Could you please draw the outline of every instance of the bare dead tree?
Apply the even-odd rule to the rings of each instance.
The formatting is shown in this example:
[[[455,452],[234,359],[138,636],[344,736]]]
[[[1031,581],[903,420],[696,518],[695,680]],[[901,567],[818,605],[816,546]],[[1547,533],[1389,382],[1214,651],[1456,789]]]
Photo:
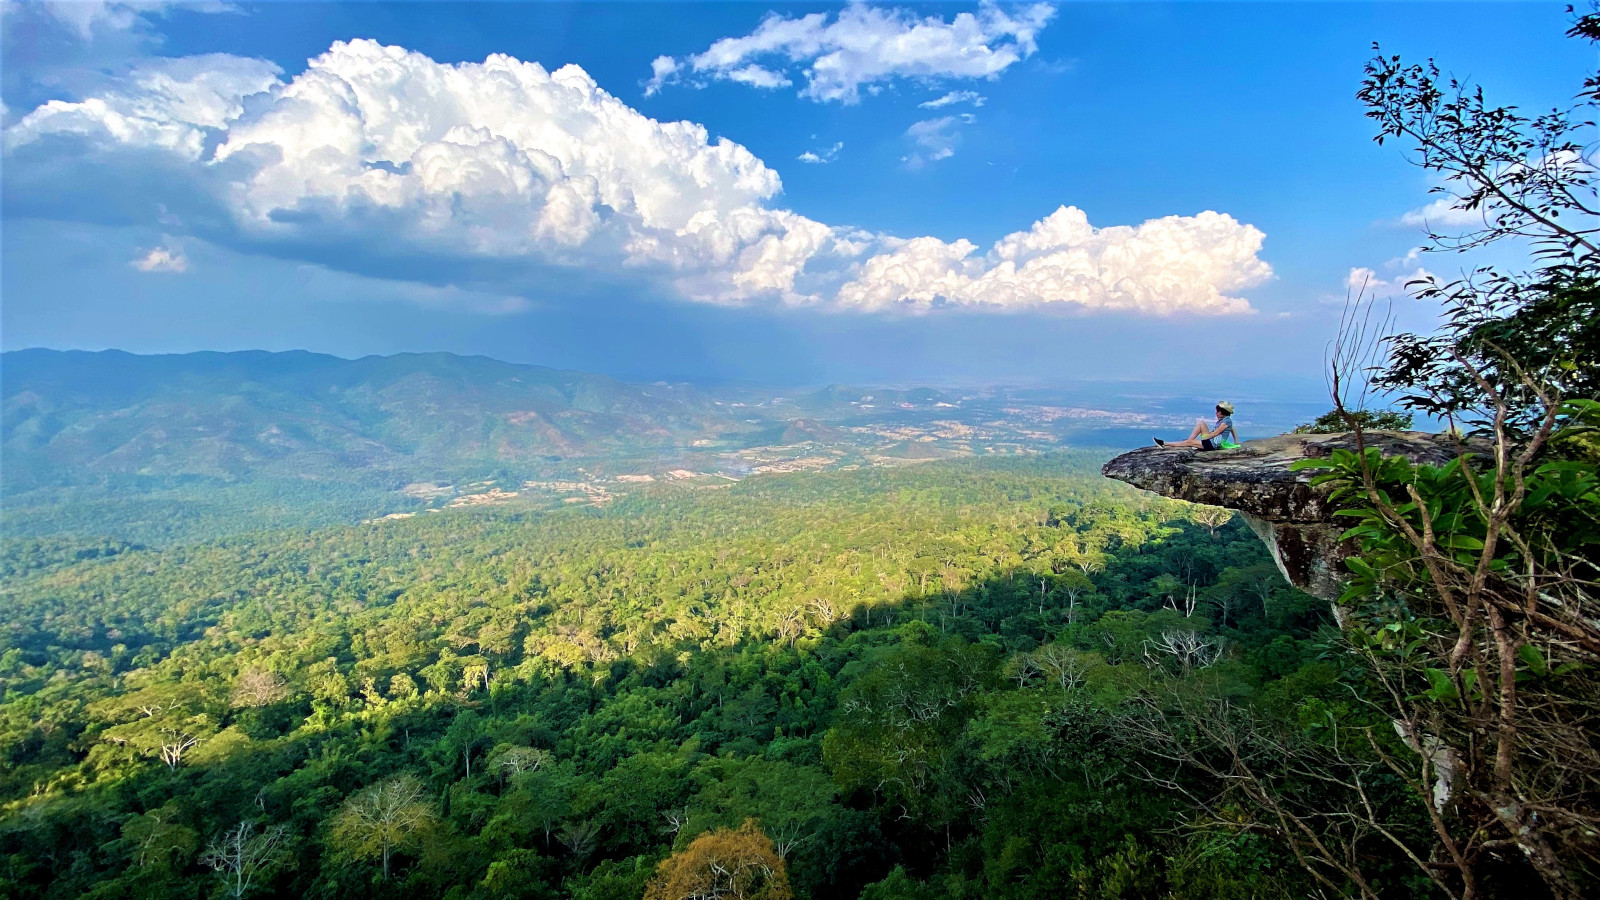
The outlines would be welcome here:
[[[1165,629],[1158,637],[1144,641],[1144,661],[1147,666],[1157,669],[1165,669],[1175,666],[1180,673],[1185,674],[1214,665],[1221,657],[1223,647],[1220,639],[1204,636],[1194,631],[1181,628]]]
[[[1374,740],[1367,731],[1342,732],[1334,720],[1316,738],[1224,699],[1176,691],[1138,696],[1123,712],[1115,734],[1128,750],[1127,756],[1146,780],[1181,794],[1204,812],[1190,824],[1197,829],[1256,833],[1278,840],[1317,884],[1323,897],[1345,897],[1351,888],[1365,900],[1378,900],[1379,895],[1363,865],[1385,844],[1410,860],[1452,900],[1464,896],[1435,862],[1426,857],[1425,823],[1418,817],[1397,816],[1384,764],[1369,751]]]
[[[201,742],[201,735],[179,727],[161,728],[158,750],[159,758],[171,769],[176,769],[186,754]]]
[[[1210,535],[1214,540],[1219,528],[1234,518],[1234,511],[1222,507],[1199,505],[1195,505],[1190,510],[1190,517],[1195,523],[1207,528]]]
[[[669,810],[662,813],[665,823],[660,830],[665,834],[679,834],[687,824],[690,818],[690,811],[688,807]]]
[[[1060,643],[1049,643],[1034,651],[1033,656],[1040,669],[1063,691],[1072,691],[1086,683],[1089,665],[1082,652]]]
[[[1324,370],[1329,394],[1342,417],[1350,421],[1354,412],[1363,411],[1374,392],[1374,377],[1386,361],[1388,344],[1393,334],[1394,318],[1391,301],[1386,298],[1381,303],[1367,292],[1370,281],[1364,278],[1362,284],[1348,291],[1337,331],[1325,350]]]
[[[812,599],[809,604],[815,617],[823,629],[831,626],[840,616],[833,602],[827,598],[818,597]]]
[[[1009,677],[1016,681],[1019,689],[1026,687],[1028,683],[1042,674],[1041,668],[1031,654],[1023,653],[1014,657],[1007,666]]]
[[[793,851],[813,840],[816,836],[811,823],[801,819],[791,817],[774,822],[770,822],[764,825],[779,859],[786,860]]]
[[[231,701],[233,706],[244,708],[261,708],[280,702],[289,696],[288,685],[280,674],[269,670],[258,668],[250,668],[241,673],[236,681]]]
[[[528,747],[511,747],[494,756],[490,765],[504,776],[514,777],[529,772],[536,771],[551,758],[549,751],[540,748]]]
[[[258,831],[254,822],[243,821],[210,844],[201,862],[215,871],[224,879],[227,894],[237,900],[251,891],[258,878],[281,866],[286,860],[282,845],[288,833],[286,825],[275,825]]]
[[[1198,589],[1193,583],[1187,583],[1184,588],[1181,598],[1170,595],[1166,597],[1163,607],[1182,614],[1186,618],[1192,618],[1198,606]]]
[[[564,824],[557,834],[557,838],[575,857],[586,857],[594,850],[601,826],[597,820],[583,819]]]

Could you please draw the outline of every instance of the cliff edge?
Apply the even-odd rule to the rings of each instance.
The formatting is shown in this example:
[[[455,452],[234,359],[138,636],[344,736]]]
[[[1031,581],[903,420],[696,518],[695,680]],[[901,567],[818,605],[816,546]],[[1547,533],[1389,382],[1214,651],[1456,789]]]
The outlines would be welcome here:
[[[1236,450],[1204,452],[1151,446],[1123,454],[1109,461],[1101,471],[1107,476],[1174,499],[1237,510],[1266,545],[1288,582],[1322,599],[1336,601],[1341,592],[1345,569],[1343,561],[1354,549],[1337,538],[1349,526],[1334,517],[1327,490],[1310,486],[1316,471],[1290,471],[1290,465],[1300,459],[1328,456],[1335,449],[1356,450],[1354,433],[1294,434],[1249,441]],[[1442,465],[1458,456],[1457,443],[1448,435],[1413,432],[1365,432],[1366,447],[1377,447],[1384,456],[1404,456],[1416,463]]]

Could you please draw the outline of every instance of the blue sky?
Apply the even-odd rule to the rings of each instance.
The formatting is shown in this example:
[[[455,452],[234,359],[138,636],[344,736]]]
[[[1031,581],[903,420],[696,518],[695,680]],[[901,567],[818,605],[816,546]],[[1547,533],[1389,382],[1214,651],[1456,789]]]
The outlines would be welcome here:
[[[1372,43],[1485,83],[1495,100],[1539,108],[1563,102],[1595,66],[1594,52],[1564,38],[1564,4],[775,4],[283,3],[144,8],[82,4],[8,6],[4,16],[5,181],[1,278],[4,346],[115,347],[138,351],[299,347],[344,355],[442,349],[637,377],[735,378],[776,382],[1049,381],[1085,378],[1246,379],[1312,385],[1353,270],[1392,293],[1418,266],[1449,275],[1460,259],[1412,256],[1431,182],[1392,148],[1377,148],[1354,95]],[[1434,311],[1401,296],[1401,323],[1426,328]]]

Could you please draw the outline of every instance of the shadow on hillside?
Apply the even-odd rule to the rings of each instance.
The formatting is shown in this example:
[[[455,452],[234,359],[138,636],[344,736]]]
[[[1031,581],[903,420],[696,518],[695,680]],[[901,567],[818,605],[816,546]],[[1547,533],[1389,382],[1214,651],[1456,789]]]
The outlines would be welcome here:
[[[278,869],[263,887],[280,896],[435,896],[469,896],[495,864],[516,858],[524,896],[540,896],[533,884],[553,885],[642,854],[653,858],[670,844],[669,817],[692,794],[689,759],[756,758],[798,766],[822,765],[820,738],[832,722],[839,690],[889,648],[913,639],[935,646],[995,646],[985,677],[998,681],[1004,656],[1056,639],[1094,641],[1100,653],[1119,653],[1117,634],[1093,633],[1096,620],[1113,608],[1148,615],[1169,602],[1148,589],[1150,571],[1197,563],[1166,551],[1176,541],[1187,554],[1228,543],[1184,523],[1173,534],[1114,549],[1090,590],[1071,593],[1062,574],[1018,568],[979,578],[936,561],[914,564],[898,601],[842,608],[821,600],[794,610],[767,610],[759,626],[720,646],[688,640],[641,646],[628,656],[558,665],[513,652],[488,658],[487,687],[406,697],[353,678],[342,700],[320,685],[298,684],[297,696],[256,710],[212,709],[221,729],[177,769],[107,753],[97,761],[92,741],[79,748],[103,771],[123,764],[130,771],[56,798],[18,804],[0,827],[0,857],[12,860],[0,877],[22,896],[71,896],[117,877],[157,893],[209,876],[196,852],[242,819],[286,824],[297,864]],[[815,897],[851,897],[897,864],[929,859],[972,836],[873,811],[870,796],[840,796],[836,821],[801,845],[790,862],[799,886]],[[396,865],[406,878],[374,884],[371,866],[326,855],[329,818],[359,789],[404,771],[423,778],[443,826],[428,845],[401,848]],[[517,783],[490,764],[507,744],[546,749],[577,776],[541,839],[495,825]],[[168,834],[175,847],[152,856],[154,833]],[[623,765],[642,754],[653,761],[636,773]],[[1313,614],[1295,627],[1316,627]]]

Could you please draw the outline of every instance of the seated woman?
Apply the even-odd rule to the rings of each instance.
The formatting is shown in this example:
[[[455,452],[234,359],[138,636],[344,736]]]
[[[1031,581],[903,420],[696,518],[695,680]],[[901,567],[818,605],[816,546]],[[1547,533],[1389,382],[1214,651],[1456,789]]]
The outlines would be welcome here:
[[[1223,401],[1216,405],[1216,422],[1209,427],[1204,419],[1197,419],[1189,437],[1185,440],[1168,442],[1158,438],[1153,439],[1156,445],[1165,447],[1186,448],[1197,448],[1203,451],[1235,449],[1241,445],[1231,419],[1234,409],[1231,403]]]

